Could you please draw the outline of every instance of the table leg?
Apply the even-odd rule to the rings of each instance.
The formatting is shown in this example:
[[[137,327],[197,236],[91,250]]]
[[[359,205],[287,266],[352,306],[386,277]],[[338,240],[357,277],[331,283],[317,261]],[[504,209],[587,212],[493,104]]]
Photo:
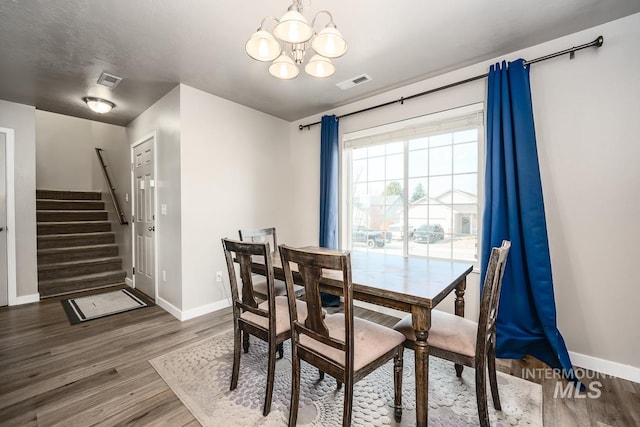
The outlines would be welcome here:
[[[455,303],[455,315],[459,316],[464,317],[465,307],[464,295],[466,288],[466,278],[462,278],[464,279],[457,285],[455,292],[456,296]],[[459,364],[455,364],[456,376],[461,377],[463,370],[463,365]]]
[[[428,414],[428,387],[429,365],[429,347],[427,342],[429,331],[431,324],[431,310],[423,307],[412,307],[412,321],[416,337],[415,348],[415,368],[416,390],[416,425],[419,427],[427,426]]]

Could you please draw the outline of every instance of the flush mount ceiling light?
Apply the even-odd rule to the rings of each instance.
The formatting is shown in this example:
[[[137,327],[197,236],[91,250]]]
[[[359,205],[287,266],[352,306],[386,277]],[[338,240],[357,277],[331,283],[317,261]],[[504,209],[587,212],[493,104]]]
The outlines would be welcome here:
[[[310,26],[302,14],[303,8],[300,0],[295,0],[280,20],[274,17],[270,16],[263,19],[259,28],[246,43],[245,50],[250,57],[258,61],[268,62],[273,61],[269,68],[269,72],[275,77],[282,79],[291,79],[296,77],[299,73],[298,65],[303,63],[307,51],[311,48],[315,53],[304,68],[307,74],[316,77],[322,78],[331,76],[335,71],[335,67],[330,60],[343,56],[347,49],[347,44],[334,23],[331,13],[325,10],[318,12],[314,17]],[[314,28],[315,22],[322,13],[328,15],[329,21],[319,33],[315,33]],[[264,29],[266,23],[269,19],[276,22],[273,34]],[[288,45],[289,55],[285,50],[284,45]]]
[[[88,105],[90,109],[99,114],[104,114],[110,112],[116,105],[112,102],[101,98],[93,97],[83,97],[82,100]]]

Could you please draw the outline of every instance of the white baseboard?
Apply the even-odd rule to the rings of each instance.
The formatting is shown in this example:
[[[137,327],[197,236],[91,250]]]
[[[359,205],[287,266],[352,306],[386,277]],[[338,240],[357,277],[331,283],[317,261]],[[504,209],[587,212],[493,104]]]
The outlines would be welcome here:
[[[11,305],[19,305],[32,303],[40,301],[40,297],[39,292],[35,294],[21,296],[17,296],[15,300]]]
[[[165,300],[157,296],[156,300],[156,304],[172,315],[179,320],[182,320],[182,314],[181,310]]]
[[[199,316],[217,311],[231,306],[230,301],[226,299],[212,303],[192,309],[182,312],[182,320],[188,320]]]
[[[164,309],[179,320],[183,321],[188,320],[210,313],[229,307],[231,303],[227,300],[222,300],[192,309],[184,311],[181,310],[176,307],[162,298],[158,297],[156,300],[157,305]]]
[[[125,284],[131,288],[135,287],[133,285],[133,280],[131,278],[127,277],[125,279]]]
[[[640,368],[591,356],[569,351],[570,358],[574,366],[576,366],[587,369],[624,379],[638,383],[640,383]]]

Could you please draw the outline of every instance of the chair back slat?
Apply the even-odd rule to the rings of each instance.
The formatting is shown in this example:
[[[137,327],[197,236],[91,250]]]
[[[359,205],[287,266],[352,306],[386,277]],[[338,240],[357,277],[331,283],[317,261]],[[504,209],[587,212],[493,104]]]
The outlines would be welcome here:
[[[276,252],[278,247],[277,240],[276,231],[275,227],[271,227],[267,228],[247,229],[242,229],[238,230],[240,240],[244,242],[261,243],[270,243],[271,253]]]
[[[308,313],[306,321],[302,324],[298,321],[296,313],[290,309],[290,313],[292,321],[292,328],[298,333],[303,333],[327,345],[347,352],[347,360],[349,351],[353,349],[352,282],[350,254],[346,252],[341,252],[323,249],[298,249],[283,245],[279,246],[287,289],[291,303],[294,280],[291,264],[295,265],[305,289],[305,295]],[[345,328],[351,332],[344,333],[347,338],[346,342],[329,337],[329,331],[323,319],[322,307],[320,293],[320,282],[323,275],[334,271],[339,272],[342,279],[345,310]]]
[[[322,273],[322,269],[318,267],[308,266],[299,264],[298,268],[304,284],[308,314],[305,323],[305,327],[321,335],[327,337],[329,336],[328,330],[323,320],[321,299],[320,295],[319,284]]]
[[[477,346],[476,354],[484,354],[486,350],[486,345],[489,340],[494,339],[495,331],[495,325],[498,309],[503,277],[508,256],[511,245],[511,242],[504,240],[501,246],[492,248],[485,276],[480,307],[480,313],[478,325]]]
[[[270,313],[275,313],[275,297],[273,268],[271,255],[271,251],[269,243],[254,243],[237,241],[223,238],[222,241],[228,272],[233,302],[234,318],[239,318],[243,311],[250,311],[264,317],[269,317],[270,329],[275,330],[275,316],[270,316]],[[254,292],[253,285],[253,276],[251,271],[252,261],[252,257],[260,257],[264,259],[267,273],[266,277],[267,285],[267,296],[269,311],[259,309]],[[238,283],[236,271],[237,264],[241,283],[240,287]],[[248,308],[253,308],[253,310],[248,310]]]

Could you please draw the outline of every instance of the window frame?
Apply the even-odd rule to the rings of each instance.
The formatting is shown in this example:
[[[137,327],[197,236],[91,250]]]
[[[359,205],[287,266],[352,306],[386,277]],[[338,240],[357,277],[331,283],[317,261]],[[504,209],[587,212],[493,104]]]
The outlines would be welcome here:
[[[401,141],[395,138],[393,134],[406,135],[401,139],[403,146],[403,206],[402,219],[405,235],[409,226],[409,216],[408,201],[410,196],[409,181],[409,140],[420,135],[431,136],[439,134],[463,130],[465,126],[455,127],[456,119],[466,117],[475,114],[477,119],[473,127],[478,129],[477,136],[477,229],[476,240],[477,244],[475,262],[468,259],[454,258],[454,252],[447,258],[436,257],[409,253],[409,246],[410,240],[406,236],[402,240],[402,256],[432,259],[438,259],[472,263],[475,271],[479,268],[482,230],[482,215],[484,208],[485,143],[485,104],[481,102],[432,113],[408,119],[350,132],[342,134],[341,155],[341,191],[343,195],[340,208],[340,235],[341,249],[353,249],[352,233],[353,225],[353,173],[352,166],[354,148],[384,144],[385,134],[389,143]],[[438,130],[438,124],[447,123],[453,123],[452,127]],[[419,129],[411,136],[411,128]],[[454,173],[453,168],[451,173],[453,177],[462,173]],[[427,130],[430,126],[434,126],[432,131]],[[448,206],[456,204],[452,202]]]

